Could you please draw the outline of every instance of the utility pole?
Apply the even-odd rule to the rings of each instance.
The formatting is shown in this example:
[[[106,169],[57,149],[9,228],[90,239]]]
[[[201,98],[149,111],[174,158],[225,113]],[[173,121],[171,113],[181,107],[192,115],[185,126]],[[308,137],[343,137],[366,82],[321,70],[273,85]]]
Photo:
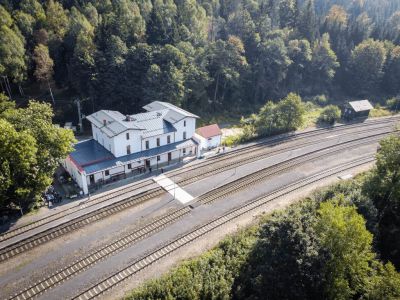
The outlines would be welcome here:
[[[2,78],[3,78],[7,93],[8,93],[10,101],[11,100],[12,100],[11,90],[10,85],[8,79],[8,77],[3,75]]]
[[[52,91],[49,80],[47,80],[47,82],[50,93],[53,104],[55,107],[55,102]]]
[[[81,104],[80,99],[76,99],[74,102],[76,103],[78,112],[79,124],[79,130],[82,134],[83,132],[82,115],[81,112]]]
[[[6,91],[4,85],[3,87],[3,83],[1,79],[0,81],[0,85],[2,89],[2,93],[3,91],[5,94]]]

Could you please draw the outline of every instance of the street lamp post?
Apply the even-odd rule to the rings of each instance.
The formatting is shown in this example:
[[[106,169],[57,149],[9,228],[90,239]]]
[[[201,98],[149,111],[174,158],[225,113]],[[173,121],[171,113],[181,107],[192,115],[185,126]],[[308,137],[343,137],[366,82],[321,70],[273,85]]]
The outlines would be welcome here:
[[[176,177],[176,173],[173,177],[174,191],[174,195],[173,193],[174,199],[175,201],[176,198],[175,192],[176,190],[176,182],[175,184]]]

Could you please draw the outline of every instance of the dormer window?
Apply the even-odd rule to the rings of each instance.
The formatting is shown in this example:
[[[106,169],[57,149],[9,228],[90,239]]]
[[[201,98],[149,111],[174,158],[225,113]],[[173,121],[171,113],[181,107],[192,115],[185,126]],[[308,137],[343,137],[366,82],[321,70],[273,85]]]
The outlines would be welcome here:
[[[107,124],[107,120],[104,119],[103,121],[103,125],[106,126]]]

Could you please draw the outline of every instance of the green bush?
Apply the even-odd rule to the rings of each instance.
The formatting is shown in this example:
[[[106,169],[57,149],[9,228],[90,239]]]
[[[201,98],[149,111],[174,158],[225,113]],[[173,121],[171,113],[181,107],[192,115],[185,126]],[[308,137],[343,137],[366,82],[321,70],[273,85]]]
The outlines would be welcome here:
[[[328,102],[328,100],[326,96],[322,94],[323,95],[317,95],[312,98],[312,101],[316,104],[321,106],[325,106]]]
[[[398,111],[400,108],[400,97],[394,97],[392,98],[387,100],[386,103],[387,108],[392,111]]]
[[[329,105],[325,107],[321,113],[319,120],[319,121],[324,122],[331,124],[333,124],[338,120],[341,118],[341,111],[339,107],[334,105]]]
[[[268,136],[296,130],[304,124],[304,118],[306,111],[305,106],[300,96],[294,93],[290,93],[276,104],[269,100],[260,110],[258,114],[254,116],[254,129],[258,136]]]
[[[230,147],[238,145],[241,141],[242,139],[241,134],[239,135],[229,136],[223,139],[222,144],[224,146]]]

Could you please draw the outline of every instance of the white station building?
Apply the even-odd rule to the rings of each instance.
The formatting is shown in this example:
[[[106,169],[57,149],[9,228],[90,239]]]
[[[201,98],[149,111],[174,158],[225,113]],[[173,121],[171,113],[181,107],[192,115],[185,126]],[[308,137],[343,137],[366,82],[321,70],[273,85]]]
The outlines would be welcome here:
[[[124,115],[117,111],[102,110],[86,117],[92,127],[92,139],[80,142],[75,145],[75,149],[62,163],[65,169],[76,182],[86,195],[92,187],[132,175],[140,174],[152,169],[157,169],[183,159],[188,156],[195,156],[199,153],[198,144],[193,138],[195,132],[197,116],[169,103],[155,101],[143,107],[147,112],[134,115]]]

